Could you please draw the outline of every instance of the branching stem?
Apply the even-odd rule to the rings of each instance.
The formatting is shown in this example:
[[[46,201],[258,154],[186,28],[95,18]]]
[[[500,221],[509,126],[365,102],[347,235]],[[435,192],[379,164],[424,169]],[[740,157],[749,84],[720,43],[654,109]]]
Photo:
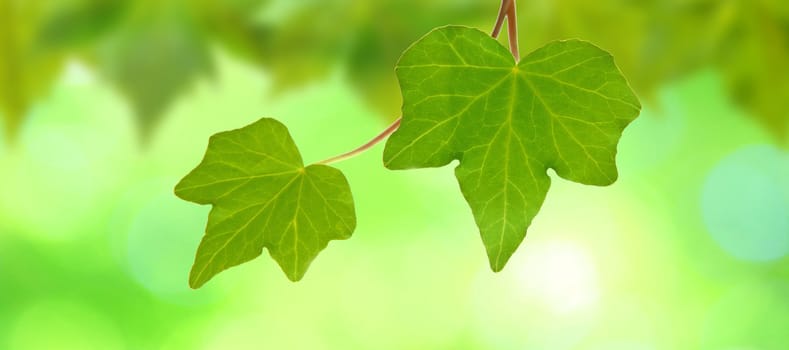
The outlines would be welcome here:
[[[499,10],[498,15],[491,34],[492,38],[498,38],[499,35],[504,22],[507,16],[507,12],[511,4],[512,0],[502,0],[501,6]]]
[[[519,59],[518,37],[517,22],[516,0],[502,0],[498,15],[491,34],[492,38],[498,38],[504,23],[505,18],[507,20],[508,34],[508,39],[510,50],[516,61],[520,60]]]
[[[502,0],[498,15],[491,34],[492,38],[498,38],[502,28],[505,19],[507,20],[509,49],[517,62],[519,59],[518,36],[516,6],[516,0]],[[393,123],[378,135],[363,145],[353,150],[343,154],[326,159],[316,163],[326,165],[338,162],[351,158],[368,150],[385,139],[397,130],[400,125],[402,117],[398,117]]]
[[[508,22],[508,40],[511,52],[514,57],[516,62],[520,59],[519,53],[518,40],[517,14],[516,7],[516,0],[510,0],[510,5],[507,12]]]

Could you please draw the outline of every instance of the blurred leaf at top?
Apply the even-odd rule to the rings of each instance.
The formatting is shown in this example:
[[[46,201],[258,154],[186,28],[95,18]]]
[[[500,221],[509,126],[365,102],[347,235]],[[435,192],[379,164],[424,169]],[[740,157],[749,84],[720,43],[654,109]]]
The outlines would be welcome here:
[[[175,100],[199,78],[208,76],[212,73],[213,61],[210,50],[211,40],[218,40],[228,47],[251,51],[257,51],[258,47],[247,48],[254,42],[261,47],[265,42],[254,37],[262,31],[251,20],[264,0],[235,0],[227,1],[213,0],[137,1],[84,0],[73,1],[51,16],[40,38],[46,48],[55,49],[71,48],[87,61],[96,66],[98,71],[105,77],[128,99],[137,118],[141,135],[145,139],[150,135],[153,128]]]
[[[256,66],[274,78],[273,91],[285,91],[326,77],[333,72],[341,71],[367,103],[389,119],[399,115],[401,101],[393,68],[402,51],[432,28],[454,23],[490,30],[499,1],[335,0],[311,1],[258,0],[27,0],[0,0],[0,110],[9,133],[15,133],[30,105],[43,95],[62,65],[63,57],[75,57],[92,67],[128,99],[137,116],[142,135],[148,135],[173,102],[198,79],[211,76],[216,47]],[[525,53],[553,39],[585,38],[611,52],[637,92],[648,104],[660,86],[703,67],[716,67],[724,78],[729,95],[778,139],[787,142],[789,122],[789,30],[789,2],[784,0],[603,0],[592,2],[577,0],[518,1],[520,43]]]
[[[280,18],[274,23],[276,30],[272,31],[270,47],[276,54],[268,56],[265,61],[275,78],[275,85],[281,89],[297,86],[314,79],[324,77],[333,67],[327,61],[336,60],[347,74],[351,83],[367,102],[388,118],[393,119],[399,115],[401,102],[399,89],[394,72],[394,67],[401,54],[411,44],[435,27],[451,24],[480,25],[488,26],[495,17],[497,4],[493,1],[467,1],[445,0],[431,1],[397,0],[364,1],[358,0],[327,0],[323,1],[308,1],[294,7],[284,18]]]
[[[732,21],[732,25],[727,35],[725,44],[721,44],[721,53],[718,62],[728,81],[729,89],[736,100],[748,108],[751,114],[775,132],[779,138],[785,141],[789,138],[789,2],[782,0],[751,2],[737,2],[737,7],[724,10],[744,14]]]
[[[18,131],[24,115],[32,103],[43,95],[56,76],[63,61],[62,55],[49,53],[36,49],[36,34],[41,25],[47,3],[38,1],[22,1],[0,0],[0,116],[2,116],[4,128],[9,139],[13,139]]]
[[[149,135],[152,128],[177,96],[200,76],[207,75],[211,70],[211,59],[206,44],[199,36],[199,23],[172,4],[160,3],[138,10],[144,12],[153,11],[140,17],[134,16],[113,33],[114,39],[97,48],[97,57],[100,69],[130,101],[139,122],[139,127],[143,137]]]

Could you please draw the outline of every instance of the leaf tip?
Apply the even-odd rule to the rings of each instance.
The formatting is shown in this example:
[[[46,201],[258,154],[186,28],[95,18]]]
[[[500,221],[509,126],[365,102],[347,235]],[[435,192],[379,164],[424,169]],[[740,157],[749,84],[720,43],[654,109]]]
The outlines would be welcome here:
[[[207,280],[196,277],[194,273],[190,274],[188,283],[190,288],[196,290],[202,287],[207,281]]]
[[[182,178],[173,188],[173,194],[177,197],[181,199],[185,200],[183,191],[183,187],[182,182],[183,184],[183,180]]]
[[[204,273],[206,272],[205,266],[199,268],[197,260],[193,265],[189,275],[188,283],[190,288],[195,290],[200,288],[213,278],[217,273],[213,272]]]
[[[504,259],[504,262],[499,259],[490,258],[489,260],[489,264],[491,269],[494,273],[498,273],[502,271],[505,265],[506,265],[507,259]]]
[[[388,159],[384,158],[383,163],[383,164],[385,168],[390,170],[394,170],[391,165],[391,161]]]
[[[495,273],[501,272],[504,268],[512,255],[513,251],[509,252],[505,251],[488,250],[488,255],[489,265],[492,271]]]
[[[619,177],[619,173],[617,168],[618,167],[614,166],[607,171],[602,173],[601,176],[590,182],[590,185],[599,186],[604,187],[612,185],[617,181]]]
[[[299,275],[287,274],[286,275],[288,279],[289,280],[294,283],[296,283],[300,281],[303,277],[304,275],[303,273]]]
[[[306,269],[303,269],[295,268],[289,271],[285,269],[285,266],[280,265],[282,266],[280,266],[288,279],[289,280],[294,283],[298,282],[302,280],[306,272]]]

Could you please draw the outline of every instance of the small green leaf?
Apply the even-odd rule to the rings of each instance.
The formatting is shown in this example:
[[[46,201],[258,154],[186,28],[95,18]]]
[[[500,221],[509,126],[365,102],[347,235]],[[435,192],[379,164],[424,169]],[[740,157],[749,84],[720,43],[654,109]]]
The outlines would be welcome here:
[[[343,174],[337,169],[323,165],[304,166],[298,150],[285,126],[275,120],[265,118],[240,129],[219,133],[211,137],[205,157],[201,163],[176,186],[175,194],[182,199],[200,204],[212,204],[213,208],[209,215],[206,233],[199,247],[189,280],[191,287],[198,288],[223,270],[256,258],[265,246],[291,281],[299,281],[311,262],[330,240],[349,239],[355,227],[355,213],[351,191]]]
[[[449,25],[432,31],[405,52],[396,69],[404,100],[402,124],[387,142],[384,154],[385,165],[391,169],[438,167],[446,165],[454,159],[461,160],[455,172],[462,191],[473,212],[494,271],[501,270],[525,236],[528,227],[542,205],[550,184],[546,169],[553,168],[559,176],[572,181],[593,185],[609,185],[617,179],[615,160],[616,146],[623,130],[640,113],[640,104],[608,53],[587,42],[575,40],[553,42],[529,54],[517,64],[511,54],[498,42],[479,30]]]

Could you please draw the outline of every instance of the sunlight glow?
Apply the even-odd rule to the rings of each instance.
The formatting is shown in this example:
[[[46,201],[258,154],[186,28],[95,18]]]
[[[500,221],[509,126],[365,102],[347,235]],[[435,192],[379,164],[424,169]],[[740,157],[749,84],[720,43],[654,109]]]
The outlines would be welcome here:
[[[525,267],[519,271],[518,278],[521,286],[542,300],[545,305],[555,312],[560,313],[572,312],[592,306],[596,303],[600,296],[597,273],[594,261],[588,252],[575,244],[568,242],[554,241],[546,243],[527,257]]]

